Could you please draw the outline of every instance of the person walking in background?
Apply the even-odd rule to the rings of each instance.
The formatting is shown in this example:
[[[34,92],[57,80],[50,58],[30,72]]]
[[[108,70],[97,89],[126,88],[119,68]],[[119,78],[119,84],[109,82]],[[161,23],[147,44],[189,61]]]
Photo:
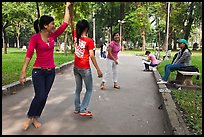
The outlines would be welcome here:
[[[114,86],[113,87],[117,89],[120,89],[120,87],[117,83],[117,77],[118,79],[117,74],[118,74],[117,72],[118,58],[118,54],[121,48],[120,47],[120,43],[119,45],[120,38],[119,33],[114,33],[112,37],[113,37],[113,41],[111,41],[108,47],[108,51],[107,60],[106,58],[107,62],[106,72],[104,76],[104,77],[100,86],[100,89],[104,89],[105,86],[104,86],[108,79],[110,75],[111,72],[113,75],[113,79],[112,79],[114,83]]]
[[[87,37],[87,36],[89,29],[89,24],[87,20],[79,20],[76,25],[76,31],[74,30],[73,34],[75,50],[74,55],[74,68],[73,68],[75,79],[76,84],[75,97],[74,103],[75,105],[75,109],[74,113],[77,114],[79,113],[81,117],[82,116],[92,116],[93,114],[89,111],[87,110],[90,102],[91,97],[93,90],[93,83],[92,74],[89,61],[89,56],[93,64],[97,71],[98,77],[100,78],[102,77],[102,73],[97,63],[96,59],[94,55],[94,51],[95,47],[94,42],[91,38]],[[81,103],[80,96],[81,94],[83,81],[84,81],[86,88],[86,92],[82,101]]]
[[[147,54],[147,59],[141,59],[145,61],[142,62],[144,63],[145,67],[144,71],[150,71],[149,66],[154,67],[158,65],[160,63],[159,60],[157,60],[155,56],[153,54],[152,55],[150,51],[146,51],[145,54],[146,56]]]
[[[103,47],[104,45],[101,41],[100,44],[100,59],[104,58],[103,57]]]
[[[191,64],[191,52],[188,48],[188,41],[184,39],[179,39],[177,42],[180,49],[178,53],[176,53],[176,56],[175,56],[173,61],[172,64],[169,64],[165,65],[164,73],[165,73],[161,80],[156,83],[159,84],[166,84],[171,71],[177,69],[182,68],[180,67],[190,66]]]
[[[106,41],[103,43],[102,56],[105,60],[106,59],[106,55],[107,47],[107,41]]]
[[[38,20],[37,19],[34,23],[34,28],[36,32],[36,33],[31,36],[25,58],[20,77],[20,83],[23,84],[26,80],[26,70],[32,58],[35,49],[36,51],[36,57],[37,55],[32,71],[32,80],[34,87],[35,95],[30,105],[29,109],[27,113],[27,118],[23,124],[23,130],[27,130],[31,124],[33,124],[35,128],[40,128],[41,124],[38,119],[39,119],[44,108],[48,97],[48,95],[53,84],[55,77],[55,67],[53,54],[54,52],[54,40],[64,32],[68,25],[69,17],[69,10],[68,8],[70,4],[70,2],[66,2],[64,21],[61,25],[57,30],[55,30],[54,19],[53,17],[45,15],[41,16],[41,17],[38,24]]]

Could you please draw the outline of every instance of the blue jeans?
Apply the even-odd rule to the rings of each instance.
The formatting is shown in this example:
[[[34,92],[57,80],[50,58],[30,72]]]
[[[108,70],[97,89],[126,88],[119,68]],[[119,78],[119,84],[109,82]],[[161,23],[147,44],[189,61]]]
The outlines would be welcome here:
[[[157,66],[157,64],[153,64],[152,62],[149,64],[144,63],[145,65],[145,69],[148,70],[149,70],[149,66],[153,67]]]
[[[89,68],[90,69],[79,68],[75,66],[74,65],[73,71],[74,69],[75,82],[76,82],[75,99],[75,110],[78,111],[83,112],[81,113],[86,112],[87,108],[89,104],[92,93],[93,87],[93,83],[91,69]],[[82,102],[81,104],[80,98],[80,94],[81,94],[83,81],[82,81],[83,79],[86,87],[86,91],[82,101]]]
[[[175,69],[177,69],[181,67],[184,67],[186,65],[182,64],[169,64],[165,65],[165,73],[163,77],[162,76],[162,80],[167,81],[171,71]]]
[[[27,115],[29,117],[40,117],[43,110],[45,106],[49,92],[51,88],[54,81],[55,75],[55,70],[54,68],[50,70],[33,69],[32,72],[32,80],[34,87],[35,95],[32,101],[29,109]]]

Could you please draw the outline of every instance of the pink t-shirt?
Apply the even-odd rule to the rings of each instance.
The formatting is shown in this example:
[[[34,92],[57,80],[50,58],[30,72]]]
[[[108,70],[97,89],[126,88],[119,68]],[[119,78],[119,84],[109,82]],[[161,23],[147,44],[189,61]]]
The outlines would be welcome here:
[[[111,52],[113,56],[117,61],[118,58],[118,52],[120,51],[120,47],[119,43],[115,42],[116,41],[111,41],[109,45],[109,47],[111,47],[112,48],[112,52]],[[107,58],[112,60],[112,59],[109,54],[108,54]]]
[[[65,22],[62,23],[62,24],[57,30],[50,34],[49,38],[48,39],[48,43],[44,42],[41,37],[40,33],[33,34],[30,39],[28,47],[26,54],[26,57],[31,59],[33,55],[34,51],[35,48],[36,52],[36,58],[35,62],[33,66],[35,67],[50,68],[55,68],[54,59],[53,52],[54,54],[54,42],[56,38],[62,34],[67,27],[69,25]]]
[[[157,64],[157,60],[155,56],[153,54],[149,54],[149,57],[151,61],[153,64]]]

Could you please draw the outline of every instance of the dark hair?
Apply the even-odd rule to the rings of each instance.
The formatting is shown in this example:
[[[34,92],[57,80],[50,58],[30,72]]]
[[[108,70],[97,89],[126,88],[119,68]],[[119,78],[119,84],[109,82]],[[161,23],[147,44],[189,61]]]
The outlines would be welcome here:
[[[117,33],[118,34],[120,33],[117,32],[113,33],[112,38],[114,41],[114,37]]]
[[[44,29],[44,25],[48,25],[50,22],[54,21],[54,18],[50,16],[46,15],[42,15],[44,16],[41,16],[40,20],[38,19],[34,21],[34,28],[37,34],[40,30]]]
[[[184,42],[185,46],[186,47],[182,48],[181,53],[181,57],[183,53],[187,48],[191,54],[190,48],[189,50],[187,43],[186,45]]]
[[[89,29],[89,25],[88,21],[83,19],[84,20],[79,20],[76,25],[76,30],[77,44],[79,44],[79,39],[86,28],[87,30],[87,34]]]
[[[145,55],[150,54],[150,51],[146,51],[145,54]]]

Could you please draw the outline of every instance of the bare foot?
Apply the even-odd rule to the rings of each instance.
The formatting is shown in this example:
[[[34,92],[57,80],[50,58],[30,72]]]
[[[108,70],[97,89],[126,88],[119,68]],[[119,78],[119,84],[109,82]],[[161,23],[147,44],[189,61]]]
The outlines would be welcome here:
[[[28,118],[24,121],[23,126],[23,130],[27,130],[28,129],[32,122],[32,118]]]
[[[35,128],[39,128],[43,125],[36,119],[38,118],[34,118],[32,124],[33,122],[33,124]]]

